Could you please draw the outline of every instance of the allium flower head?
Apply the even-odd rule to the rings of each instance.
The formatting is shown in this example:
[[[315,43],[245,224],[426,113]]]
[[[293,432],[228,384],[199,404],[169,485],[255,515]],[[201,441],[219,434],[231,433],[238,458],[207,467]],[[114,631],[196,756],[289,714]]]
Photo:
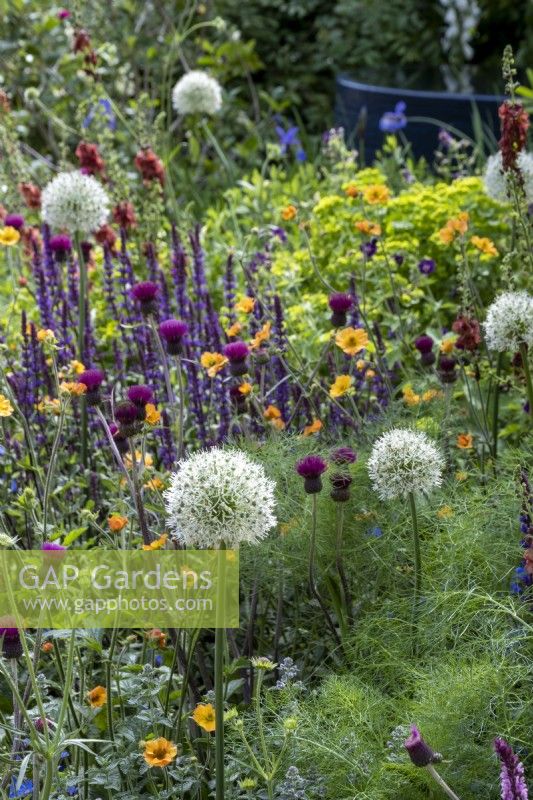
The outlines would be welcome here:
[[[223,354],[228,359],[230,366],[230,371],[233,376],[240,376],[245,374],[248,370],[246,360],[250,352],[248,345],[242,341],[238,341],[227,344],[224,348]]]
[[[198,113],[212,115],[216,114],[222,106],[222,91],[219,83],[205,72],[198,70],[193,70],[182,76],[173,88],[172,96],[174,108],[178,114],[182,115]]]
[[[375,490],[382,500],[389,500],[407,496],[412,492],[420,492],[427,494],[433,489],[441,484],[444,461],[440,452],[424,433],[397,428],[384,433],[375,443],[368,464],[368,470]]]
[[[487,344],[490,349],[502,352],[508,350],[517,351],[523,342],[529,347],[533,347],[533,296],[524,291],[517,292],[505,292],[496,299],[488,309],[484,327]]]
[[[168,319],[159,324],[159,331],[160,335],[166,342],[168,353],[171,355],[177,355],[181,353],[183,340],[189,329],[189,326],[183,321],[175,319]]]
[[[45,188],[42,193],[42,215],[45,222],[55,229],[65,229],[71,233],[77,232],[88,234],[102,226],[106,222],[109,211],[109,200],[108,195],[96,179],[80,172],[63,172],[56,176]]]
[[[507,186],[505,174],[503,170],[502,155],[498,152],[487,159],[484,177],[484,185],[487,195],[493,199],[501,203],[506,203],[511,201],[507,194]],[[533,153],[529,153],[525,151],[521,151],[517,156],[516,161],[516,168],[518,169],[528,204],[533,204]]]
[[[88,404],[94,406],[98,405],[100,401],[100,388],[105,376],[102,370],[95,368],[84,370],[78,377],[77,382],[86,386],[87,390],[85,394]]]
[[[166,502],[167,524],[172,532],[188,547],[217,548],[222,540],[229,547],[238,547],[242,542],[256,543],[267,536],[270,530],[276,523],[275,515],[274,482],[267,478],[262,465],[256,463],[246,454],[236,449],[213,448],[209,450],[200,451],[179,463],[177,472],[173,474],[169,488],[164,493]]]

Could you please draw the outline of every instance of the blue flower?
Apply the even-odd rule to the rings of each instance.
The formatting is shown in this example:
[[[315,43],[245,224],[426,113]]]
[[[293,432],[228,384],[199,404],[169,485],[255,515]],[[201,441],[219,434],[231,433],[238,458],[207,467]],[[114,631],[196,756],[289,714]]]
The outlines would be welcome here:
[[[434,272],[436,267],[436,264],[434,260],[429,258],[425,258],[420,260],[418,264],[418,268],[421,274],[428,275]]]
[[[163,656],[158,654],[158,655],[155,656],[154,663],[156,667],[160,667],[162,665],[163,661]]]
[[[31,779],[27,779],[23,780],[20,786],[17,791],[16,784],[16,780],[13,778],[9,791],[8,798],[20,798],[30,796],[33,792],[33,782]]]
[[[375,538],[379,538],[383,535],[383,531],[382,530],[379,526],[375,526],[367,531],[367,535],[371,536]]]
[[[98,104],[91,106],[87,115],[82,122],[82,128],[88,128],[93,120],[98,107],[101,106],[104,114],[108,120],[108,125],[109,129],[114,131],[116,128],[116,119],[109,100],[105,98],[101,98],[98,103]]]
[[[376,254],[377,250],[377,238],[373,238],[366,242],[360,245],[360,249],[363,254],[366,258],[370,259]]]
[[[72,796],[76,796],[78,793],[78,788],[75,786],[70,786],[66,788],[67,795]]]
[[[306,160],[307,156],[300,142],[298,135],[299,128],[296,126],[289,127],[286,131],[284,128],[279,122],[275,125],[275,129],[279,142],[282,154],[286,154],[292,146],[296,149],[295,156],[298,161],[302,162]]]
[[[394,111],[386,112],[384,113],[379,122],[379,127],[382,132],[387,133],[394,133],[406,127],[407,123],[407,119],[404,113],[406,109],[406,104],[402,100],[396,104]]]

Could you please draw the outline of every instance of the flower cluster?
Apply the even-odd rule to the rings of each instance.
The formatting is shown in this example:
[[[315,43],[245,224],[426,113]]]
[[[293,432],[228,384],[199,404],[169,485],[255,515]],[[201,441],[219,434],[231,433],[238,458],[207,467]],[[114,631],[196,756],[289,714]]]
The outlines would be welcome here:
[[[388,500],[404,497],[417,492],[428,494],[441,484],[444,459],[439,451],[426,434],[398,428],[384,433],[374,445],[368,464],[368,470],[375,490],[382,500]]]
[[[517,351],[523,343],[529,347],[533,346],[533,296],[524,291],[520,292],[506,292],[502,294],[492,303],[488,309],[484,328],[488,347],[493,350],[503,352],[507,350]]]
[[[96,179],[80,172],[64,172],[56,176],[44,189],[42,195],[42,212],[43,220],[54,229],[67,231],[73,233],[88,234],[96,230],[106,222],[109,212],[109,200],[108,195]]]

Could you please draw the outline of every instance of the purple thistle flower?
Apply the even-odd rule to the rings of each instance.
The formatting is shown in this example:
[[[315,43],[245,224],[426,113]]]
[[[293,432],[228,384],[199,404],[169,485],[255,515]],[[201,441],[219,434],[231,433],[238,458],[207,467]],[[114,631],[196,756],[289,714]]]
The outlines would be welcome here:
[[[10,214],[7,214],[4,219],[4,225],[7,227],[11,227],[17,230],[21,230],[24,226],[25,220],[23,216],[19,214],[14,213]]]
[[[428,275],[434,272],[436,268],[436,264],[434,260],[429,258],[425,258],[420,260],[418,264],[418,268],[421,274]]]
[[[152,281],[143,281],[134,285],[131,290],[131,294],[135,300],[139,303],[141,312],[145,316],[157,313],[157,305],[156,298],[159,292],[159,286]]]
[[[315,455],[309,455],[298,461],[295,468],[298,474],[304,478],[304,489],[306,493],[311,494],[317,493],[321,491],[322,487],[321,475],[327,468],[327,464],[322,457]]]
[[[357,455],[351,447],[347,446],[343,446],[335,450],[331,455],[331,461],[338,465],[345,465],[355,463],[357,459]]]
[[[128,437],[135,435],[139,430],[138,421],[138,409],[137,405],[129,400],[124,400],[115,406],[115,417],[120,425],[120,433],[125,436]]]
[[[336,328],[345,326],[347,312],[351,309],[354,304],[354,299],[349,293],[334,293],[329,296],[328,303],[332,312],[331,321],[332,325]]]
[[[105,376],[104,375],[103,371],[97,368],[92,368],[84,371],[78,377],[78,382],[86,386],[87,390],[85,395],[88,405],[95,406],[99,404],[100,400],[100,388]]]
[[[2,640],[2,654],[7,659],[17,659],[22,655],[23,651],[22,643],[21,642],[18,628],[0,627],[0,640]]]
[[[350,487],[353,481],[352,477],[345,473],[342,474],[337,473],[330,475],[330,481],[332,488],[329,496],[336,502],[347,502],[350,498]]]
[[[161,336],[165,341],[167,346],[167,350],[170,355],[179,355],[182,351],[183,340],[189,329],[188,323],[175,319],[168,319],[159,324],[159,332]]]
[[[434,341],[431,336],[425,334],[418,337],[415,341],[415,346],[418,351],[423,354],[426,354],[432,351],[434,343]]]
[[[71,252],[72,248],[72,242],[69,236],[65,234],[57,234],[49,238],[49,245],[51,250],[60,261],[64,260],[67,254]]]
[[[405,115],[406,105],[405,101],[399,101],[396,105],[394,111],[385,112],[380,119],[379,125],[380,130],[385,133],[394,133],[406,127],[407,123],[407,119]]]
[[[153,391],[149,386],[143,385],[133,385],[127,391],[127,398],[138,407],[139,417],[140,419],[144,419],[146,414],[145,409],[146,404],[153,402],[154,395]],[[142,411],[142,417],[140,415]]]
[[[54,542],[46,541],[41,544],[41,551],[64,551],[68,548],[60,544]]]
[[[405,740],[404,745],[413,764],[418,767],[425,767],[432,763],[435,759],[435,754],[431,748],[422,737],[417,727],[413,725],[411,728],[411,733],[407,740]]]
[[[237,341],[228,344],[223,348],[223,353],[228,359],[230,363],[230,371],[233,376],[239,376],[244,374],[248,371],[248,367],[246,361],[250,351],[248,345],[242,341]]]
[[[501,767],[500,777],[501,791],[501,800],[528,800],[528,791],[524,776],[524,769],[522,764],[514,753],[511,747],[506,741],[501,738],[494,739],[494,749],[500,761]]]

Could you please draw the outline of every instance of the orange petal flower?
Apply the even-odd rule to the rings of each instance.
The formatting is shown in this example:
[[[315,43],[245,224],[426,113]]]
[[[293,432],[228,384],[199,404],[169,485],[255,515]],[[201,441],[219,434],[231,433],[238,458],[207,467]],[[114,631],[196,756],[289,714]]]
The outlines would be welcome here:
[[[461,449],[472,449],[473,445],[473,434],[459,434],[457,438],[457,447]]]
[[[172,742],[163,737],[161,737],[145,742],[143,756],[147,764],[151,767],[157,767],[162,768],[167,766],[177,757],[177,746]]]
[[[215,731],[215,709],[213,705],[209,703],[206,704],[202,703],[196,706],[192,715],[192,718],[204,731],[211,732]]]
[[[107,703],[107,693],[106,689],[102,685],[98,685],[87,693],[87,697],[92,708],[99,708]]]

